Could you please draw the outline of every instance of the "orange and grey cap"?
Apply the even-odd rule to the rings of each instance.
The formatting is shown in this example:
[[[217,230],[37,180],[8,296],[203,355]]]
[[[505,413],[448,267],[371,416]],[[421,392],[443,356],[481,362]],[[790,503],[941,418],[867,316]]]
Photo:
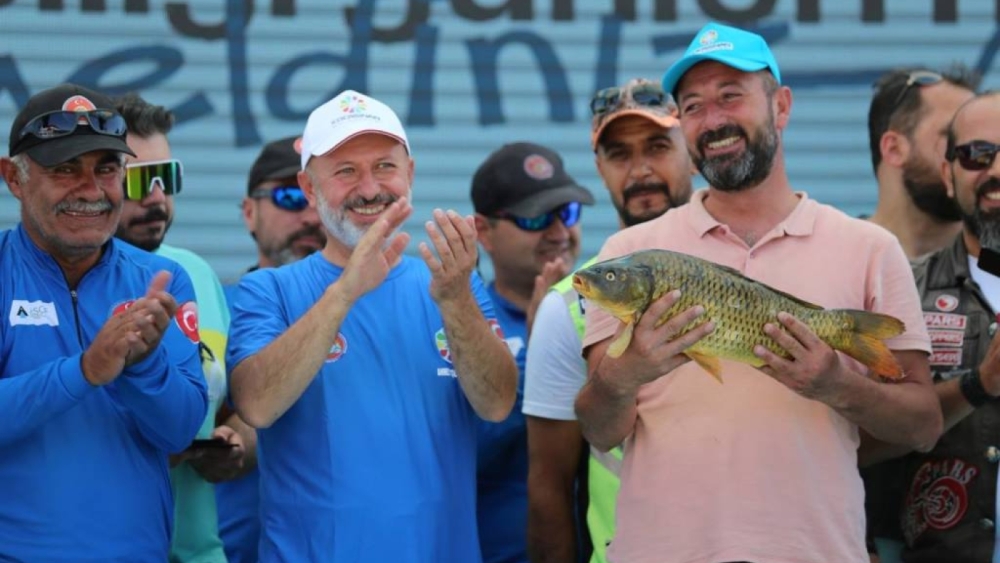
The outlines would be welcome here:
[[[592,149],[596,150],[602,134],[608,125],[618,118],[632,115],[647,118],[663,128],[671,128],[679,125],[679,110],[671,94],[664,91],[660,84],[651,80],[640,78],[629,80],[624,86],[608,88],[598,91],[591,100],[592,124]]]

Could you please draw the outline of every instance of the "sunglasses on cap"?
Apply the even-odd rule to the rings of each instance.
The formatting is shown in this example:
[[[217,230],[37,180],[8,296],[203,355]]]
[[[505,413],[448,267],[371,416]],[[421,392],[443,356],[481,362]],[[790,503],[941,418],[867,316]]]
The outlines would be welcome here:
[[[559,207],[547,213],[529,218],[520,217],[504,212],[497,214],[494,218],[510,220],[519,228],[525,231],[534,232],[543,231],[550,227],[557,218],[568,228],[572,227],[578,223],[581,217],[582,211],[582,204],[579,202],[570,202]]]
[[[981,171],[990,168],[993,164],[997,154],[1000,150],[1000,145],[994,144],[987,141],[977,140],[965,144],[952,147],[946,153],[946,160],[953,162],[957,160],[961,167],[969,171]]]
[[[909,74],[906,81],[891,105],[889,113],[890,115],[896,111],[911,88],[915,86],[922,87],[938,83],[943,81],[944,77],[937,73],[929,71],[914,71]]]
[[[289,211],[300,211],[304,209],[308,206],[308,202],[301,188],[296,185],[290,185],[264,189],[258,189],[251,192],[250,196],[255,199],[259,199],[270,197],[273,204],[282,209]]]
[[[148,196],[157,188],[161,189],[165,195],[173,195],[181,192],[183,171],[181,161],[174,159],[160,161],[126,164],[124,176],[124,191],[127,199],[136,201],[140,201]]]
[[[665,105],[666,95],[662,88],[654,84],[639,84],[630,89],[629,93],[633,101],[638,105],[654,107]],[[616,108],[622,101],[623,90],[619,87],[613,87],[600,90],[593,97],[590,103],[591,115],[596,115],[610,111]]]
[[[112,110],[99,109],[87,111],[53,111],[38,116],[29,121],[20,131],[19,140],[30,135],[45,140],[72,135],[79,125],[88,125],[96,133],[119,137],[125,135],[127,129],[125,120],[120,114]]]

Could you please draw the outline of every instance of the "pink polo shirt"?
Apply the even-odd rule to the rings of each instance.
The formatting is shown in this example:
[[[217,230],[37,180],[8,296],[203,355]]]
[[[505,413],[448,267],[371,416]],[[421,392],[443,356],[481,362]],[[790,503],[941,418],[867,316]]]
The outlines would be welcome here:
[[[745,364],[723,360],[721,385],[692,361],[641,389],[637,401],[638,417],[632,434],[627,438],[617,508],[616,535],[608,550],[609,560],[618,563],[712,563],[738,561],[761,563],[866,563],[864,492],[857,468],[858,427],[824,404],[801,397],[770,377]],[[754,279],[824,307],[864,309],[893,315],[906,323],[906,333],[887,342],[892,349],[931,351],[916,288],[907,259],[895,238],[886,230],[799,195],[800,202],[790,215],[751,248],[708,213],[702,203],[708,192],[700,189],[689,203],[654,220],[617,233],[606,242],[599,258],[608,259],[642,249],[660,248],[692,254],[733,268]],[[619,322],[598,307],[588,307],[585,348],[612,336]]]

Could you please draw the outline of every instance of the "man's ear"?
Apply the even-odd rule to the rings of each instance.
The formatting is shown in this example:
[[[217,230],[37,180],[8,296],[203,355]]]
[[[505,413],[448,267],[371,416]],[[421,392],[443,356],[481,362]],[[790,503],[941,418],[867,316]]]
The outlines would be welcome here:
[[[946,193],[950,199],[956,199],[956,193],[954,183],[954,175],[951,169],[951,163],[946,160],[942,160],[940,164],[940,172],[942,181],[946,188]]]
[[[484,250],[488,253],[492,252],[492,238],[494,231],[489,219],[483,215],[475,212],[474,217],[474,225],[476,230],[478,242],[483,246]]]
[[[882,136],[879,143],[879,149],[881,153],[882,161],[895,168],[902,168],[908,159],[912,147],[906,136],[898,132],[891,130],[887,130]]]
[[[241,214],[248,232],[253,232],[257,221],[257,215],[259,212],[259,207],[253,199],[249,197],[245,197],[242,202],[241,207]]]
[[[0,158],[0,172],[11,193],[19,200],[21,200],[23,186],[21,182],[21,178],[17,167],[9,157]]]
[[[310,176],[306,170],[300,170],[297,174],[298,183],[311,207],[317,208],[315,193],[315,188],[312,183]]]

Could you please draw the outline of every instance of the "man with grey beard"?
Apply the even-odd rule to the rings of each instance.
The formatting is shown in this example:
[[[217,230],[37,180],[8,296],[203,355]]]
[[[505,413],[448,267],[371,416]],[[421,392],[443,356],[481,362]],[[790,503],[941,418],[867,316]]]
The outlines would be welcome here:
[[[979,75],[961,65],[955,65],[943,72],[936,72],[924,67],[900,68],[889,71],[876,81],[868,115],[869,144],[873,169],[878,183],[878,200],[876,209],[870,220],[895,234],[911,260],[942,248],[949,244],[961,229],[959,210],[953,199],[948,197],[938,169],[944,155],[945,130],[956,109],[973,96],[979,82]]]
[[[1000,271],[988,261],[991,252],[1000,251],[1000,163],[995,159],[1000,146],[1000,93],[981,93],[960,107],[946,130],[946,156],[939,170],[947,192],[957,205],[963,228],[950,245],[917,262],[914,271],[933,348],[930,362],[937,394],[944,414],[945,431],[931,452],[911,454],[883,465],[905,489],[897,497],[875,490],[876,500],[900,518],[904,543],[902,561],[920,563],[989,563],[995,559],[996,505],[1000,434],[1000,344],[996,337],[996,313],[1000,308]]]

